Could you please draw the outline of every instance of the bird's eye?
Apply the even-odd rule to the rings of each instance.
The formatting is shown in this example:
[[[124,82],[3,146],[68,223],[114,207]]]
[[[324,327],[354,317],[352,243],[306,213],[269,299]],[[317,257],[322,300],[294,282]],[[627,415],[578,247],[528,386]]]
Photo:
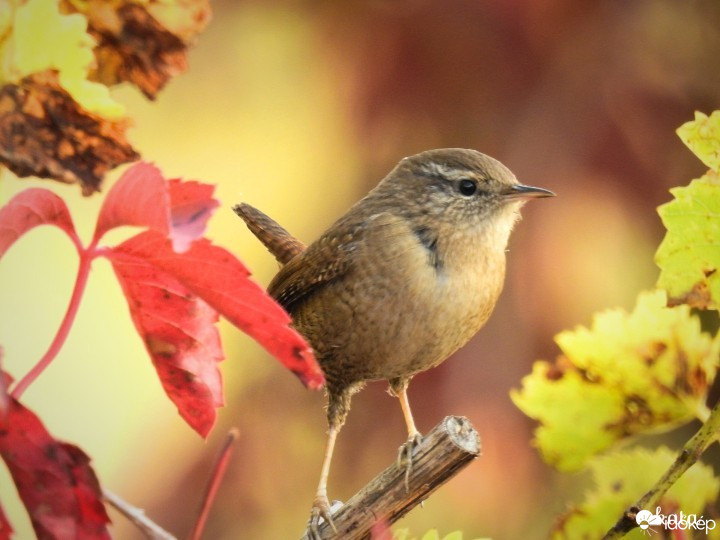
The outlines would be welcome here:
[[[477,192],[477,185],[474,181],[467,179],[461,179],[458,185],[458,188],[461,194],[465,196],[470,196]]]

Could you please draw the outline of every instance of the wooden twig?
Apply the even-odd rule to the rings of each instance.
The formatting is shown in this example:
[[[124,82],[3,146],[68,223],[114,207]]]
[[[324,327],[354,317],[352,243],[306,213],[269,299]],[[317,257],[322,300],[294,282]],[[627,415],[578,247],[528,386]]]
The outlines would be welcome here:
[[[340,538],[347,540],[369,538],[373,525],[378,522],[393,523],[427,498],[431,493],[461,470],[480,454],[480,440],[476,431],[465,417],[448,416],[426,435],[413,456],[413,465],[408,490],[405,485],[405,469],[393,464],[378,475],[334,514],[333,519],[338,532],[335,537],[327,523],[322,523],[320,527],[321,538]]]
[[[684,446],[679,455],[670,467],[649,491],[633,505],[628,508],[604,537],[604,540],[615,540],[621,538],[638,525],[636,521],[637,513],[644,509],[654,512],[656,506],[667,491],[691,466],[695,464],[708,447],[717,440],[720,429],[720,402],[718,402],[711,411],[707,419],[698,431]]]
[[[236,428],[232,428],[229,432],[224,445],[217,458],[203,497],[196,522],[190,535],[190,540],[200,540],[212,505],[230,460],[234,444],[239,436],[239,432]]]
[[[178,540],[171,534],[158,525],[149,518],[147,516],[143,510],[130,504],[116,494],[104,488],[102,491],[104,500],[116,509],[141,530],[146,537],[152,540]]]

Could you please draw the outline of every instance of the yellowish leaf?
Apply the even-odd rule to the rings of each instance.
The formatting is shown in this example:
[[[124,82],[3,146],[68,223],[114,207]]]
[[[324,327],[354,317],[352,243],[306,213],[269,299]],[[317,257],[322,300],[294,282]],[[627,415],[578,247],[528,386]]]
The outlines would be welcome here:
[[[631,314],[619,309],[605,311],[596,315],[591,328],[580,327],[557,335],[556,340],[563,353],[553,364],[542,361],[535,363],[532,373],[523,379],[522,389],[511,393],[512,399],[527,415],[541,422],[535,433],[535,443],[546,461],[563,470],[578,470],[593,455],[608,448],[617,441],[634,434],[670,428],[702,414],[707,390],[716,373],[719,341],[701,332],[699,320],[691,314],[688,306],[667,307],[665,294],[661,291],[640,294],[635,309]]]
[[[684,124],[677,130],[677,134],[681,139],[701,161],[716,172],[720,174],[720,111],[714,111],[709,117],[701,112],[695,112],[695,119]]]
[[[666,290],[672,303],[686,303],[693,307],[704,309],[717,309],[720,304],[720,234],[720,175],[710,170],[705,176],[692,181],[687,187],[678,187],[671,190],[674,200],[659,207],[659,213],[667,232],[655,256],[655,260],[661,270],[658,286]]]
[[[409,529],[404,528],[402,529],[395,529],[393,532],[393,540],[418,540],[417,536],[411,536]],[[419,540],[441,540],[440,534],[437,529],[429,529]],[[450,533],[442,537],[442,540],[463,540],[464,537],[463,532],[458,530]],[[476,538],[473,540],[491,540],[488,538]]]
[[[29,0],[13,11],[11,22],[11,31],[5,34],[0,45],[0,83],[18,83],[27,76],[51,70],[58,71],[60,85],[87,111],[109,119],[116,119],[124,115],[124,108],[110,97],[108,89],[104,85],[88,81],[87,76],[90,68],[94,63],[93,47],[94,41],[87,32],[87,19],[81,14],[64,15],[60,13],[57,0]]]

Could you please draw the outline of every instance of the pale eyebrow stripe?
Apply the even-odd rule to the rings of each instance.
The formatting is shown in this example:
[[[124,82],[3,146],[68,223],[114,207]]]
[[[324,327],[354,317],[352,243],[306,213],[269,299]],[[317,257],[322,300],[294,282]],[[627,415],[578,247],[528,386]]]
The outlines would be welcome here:
[[[473,176],[472,172],[465,169],[459,169],[451,167],[448,167],[442,164],[434,162],[430,162],[421,165],[420,167],[423,172],[431,176],[438,176],[446,178],[450,180],[457,180]]]

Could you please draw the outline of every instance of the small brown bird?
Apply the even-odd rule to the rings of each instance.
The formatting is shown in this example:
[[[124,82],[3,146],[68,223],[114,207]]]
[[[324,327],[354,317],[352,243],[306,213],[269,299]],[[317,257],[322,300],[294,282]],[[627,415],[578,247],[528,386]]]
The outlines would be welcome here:
[[[267,290],[292,316],[294,327],[308,339],[325,374],[329,430],[325,455],[308,528],[309,538],[319,538],[318,527],[320,516],[332,524],[327,494],[327,480],[336,437],[349,411],[351,398],[367,381],[388,379],[392,395],[398,396],[408,431],[408,440],[401,448],[399,457],[410,476],[413,450],[420,440],[407,399],[407,385],[414,375],[437,365],[466,343],[488,320],[504,283],[506,243],[523,203],[530,198],[554,196],[551,191],[519,184],[512,172],[498,161],[477,151],[462,149],[437,149],[404,158],[378,185],[306,249],[277,223],[247,204],[237,205],[235,210],[283,266]]]

